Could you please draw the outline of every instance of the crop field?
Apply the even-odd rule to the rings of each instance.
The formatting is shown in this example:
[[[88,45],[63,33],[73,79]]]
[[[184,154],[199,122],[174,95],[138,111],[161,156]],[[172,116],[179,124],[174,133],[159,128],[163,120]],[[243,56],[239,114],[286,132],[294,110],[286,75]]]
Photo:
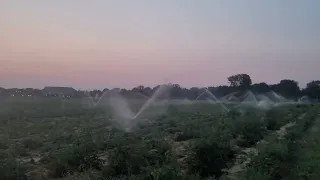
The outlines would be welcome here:
[[[44,98],[33,100],[4,100],[0,102],[0,179],[8,180],[25,179],[80,179],[100,180],[104,179],[157,180],[169,180],[228,179],[232,180],[241,179],[255,180],[288,179],[317,179],[320,175],[320,106],[316,104],[290,104],[271,108],[266,110],[253,107],[239,107],[227,112],[218,104],[212,104],[204,102],[186,103],[178,103],[164,106],[152,107],[134,121],[134,127],[129,131],[124,130],[107,106],[88,107],[83,105],[82,100],[78,99],[61,100]],[[139,105],[131,103],[132,109]]]

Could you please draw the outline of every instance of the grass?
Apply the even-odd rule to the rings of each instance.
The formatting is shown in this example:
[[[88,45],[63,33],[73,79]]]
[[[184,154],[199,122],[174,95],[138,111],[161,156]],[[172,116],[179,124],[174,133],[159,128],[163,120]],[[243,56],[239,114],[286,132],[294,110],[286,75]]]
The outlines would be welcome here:
[[[152,179],[156,180],[187,179],[222,178],[226,174],[224,170],[230,168],[237,162],[237,158],[244,149],[256,147],[259,141],[268,139],[268,146],[259,145],[259,155],[255,156],[245,172],[239,173],[246,179],[268,179],[283,178],[291,173],[285,171],[285,167],[292,165],[293,163],[300,164],[297,176],[302,177],[316,177],[318,168],[316,164],[318,163],[317,153],[320,149],[317,145],[319,132],[309,130],[320,123],[314,123],[318,117],[319,107],[289,105],[279,107],[269,110],[261,110],[249,107],[242,111],[233,110],[229,113],[224,112],[219,105],[200,103],[185,105],[170,105],[165,113],[154,115],[151,111],[158,111],[157,107],[148,110],[149,115],[142,116],[133,132],[125,132],[114,123],[114,118],[108,107],[102,106],[95,108],[88,108],[79,99],[62,101],[54,99],[36,99],[31,101],[4,101],[0,103],[0,179],[105,179]],[[288,133],[283,139],[279,139],[272,133],[291,122],[295,121],[296,125],[288,129]],[[309,142],[300,148],[292,142],[298,141],[300,146],[302,139]],[[295,154],[292,158],[290,154]],[[312,157],[313,161],[309,162]]]

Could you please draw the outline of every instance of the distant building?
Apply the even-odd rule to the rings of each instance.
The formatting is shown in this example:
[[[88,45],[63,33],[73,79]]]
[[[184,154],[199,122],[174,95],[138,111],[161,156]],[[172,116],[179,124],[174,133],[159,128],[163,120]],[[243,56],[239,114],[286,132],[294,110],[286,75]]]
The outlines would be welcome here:
[[[53,87],[47,86],[49,87],[45,87],[42,91],[42,92],[44,96],[57,97],[57,96],[62,97],[72,97],[76,95],[77,93],[77,92],[74,88],[70,87]]]
[[[6,89],[6,94],[9,94],[11,96],[22,96],[23,89],[13,88],[8,88],[10,89]]]

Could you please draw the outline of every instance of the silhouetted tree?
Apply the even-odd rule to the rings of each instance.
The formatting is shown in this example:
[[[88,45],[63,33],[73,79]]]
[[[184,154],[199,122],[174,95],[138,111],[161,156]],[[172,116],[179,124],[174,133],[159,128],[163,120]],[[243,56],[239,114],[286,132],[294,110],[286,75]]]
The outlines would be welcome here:
[[[222,97],[227,95],[237,90],[235,89],[238,87],[233,87],[227,86],[223,85],[225,86],[220,86],[213,88],[210,90],[214,95],[218,97]]]
[[[252,82],[252,81],[249,75],[245,74],[239,74],[235,75],[228,77],[228,81],[229,81],[231,87],[236,87],[242,90],[247,89],[251,86]]]
[[[294,81],[295,80],[283,79],[285,80],[281,80],[279,84],[271,85],[271,89],[276,92],[285,97],[286,98],[293,99],[297,99],[301,94],[300,87],[299,89],[298,82]]]
[[[99,96],[97,97],[101,96],[102,93],[101,90],[96,90],[96,89],[92,91],[90,91],[91,98],[92,97],[94,97]]]
[[[131,92],[142,93],[143,93],[144,88],[145,87],[141,85],[136,87],[135,87],[131,89]]]
[[[270,89],[269,85],[263,82],[255,84],[254,83],[251,87],[251,90],[256,93],[265,93],[270,91]]]
[[[202,93],[198,87],[193,87],[188,90],[188,96],[187,94],[188,99],[190,99],[194,100]]]
[[[126,94],[130,91],[129,90],[122,88],[124,89],[120,89],[120,93]]]
[[[316,81],[312,81],[308,83],[306,87],[303,91],[303,94],[308,96],[308,97],[313,99],[320,100],[320,81],[318,80],[314,80]]]
[[[171,96],[172,98],[183,99],[185,98],[185,95],[183,91],[182,90],[182,89],[179,84],[172,84],[170,88]]]
[[[150,97],[152,94],[152,89],[149,87],[145,87],[143,91],[143,94]]]
[[[167,85],[158,85],[152,88],[152,94],[158,91],[158,93],[159,93],[157,97],[159,99],[168,99],[170,96],[169,87],[170,89],[171,84]],[[157,90],[159,90],[160,87],[160,91]]]

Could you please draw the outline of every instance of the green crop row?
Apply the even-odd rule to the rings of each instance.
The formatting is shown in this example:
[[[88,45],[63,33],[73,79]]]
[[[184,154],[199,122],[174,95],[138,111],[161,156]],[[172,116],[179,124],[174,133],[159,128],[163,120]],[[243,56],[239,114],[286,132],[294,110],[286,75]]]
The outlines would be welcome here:
[[[170,106],[166,114],[138,122],[133,132],[124,132],[113,125],[112,121],[107,113],[98,109],[91,109],[83,111],[75,110],[70,107],[68,111],[57,116],[60,112],[50,114],[48,109],[41,114],[41,104],[35,104],[36,109],[33,113],[32,108],[23,110],[15,116],[14,114],[0,114],[0,121],[5,123],[0,128],[1,134],[0,145],[0,161],[8,166],[0,166],[0,172],[6,172],[0,179],[17,179],[30,178],[39,179],[36,173],[39,169],[45,169],[45,173],[40,175],[49,178],[63,178],[78,175],[87,177],[91,179],[108,179],[113,178],[165,180],[170,179],[201,179],[209,177],[220,177],[225,169],[232,165],[239,148],[252,147],[269,133],[294,120],[310,108],[306,106],[290,106],[278,107],[269,111],[249,108],[244,111],[235,111],[228,113],[223,112],[214,105],[207,104],[182,106]],[[27,159],[36,153],[42,156],[40,161],[32,159],[22,162],[21,158]],[[179,144],[188,144],[183,146]]]
[[[297,117],[295,119],[296,124],[287,130],[287,134],[282,138],[277,138],[261,147],[260,147],[258,156],[254,157],[243,178],[249,180],[260,180],[283,179],[295,179],[296,177],[292,172],[293,169],[296,169],[297,160],[297,150],[301,143],[301,139],[313,124],[316,119],[317,115],[319,109],[311,108],[305,114],[305,116]]]

